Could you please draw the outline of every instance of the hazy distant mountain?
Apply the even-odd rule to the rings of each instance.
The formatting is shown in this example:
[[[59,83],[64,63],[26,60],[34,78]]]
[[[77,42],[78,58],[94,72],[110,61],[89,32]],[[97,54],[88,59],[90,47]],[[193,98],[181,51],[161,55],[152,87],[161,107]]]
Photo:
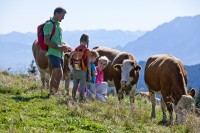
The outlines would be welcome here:
[[[2,43],[3,42],[14,42],[19,43],[32,44],[34,39],[36,38],[36,34],[34,33],[29,32],[27,33],[12,32],[11,33],[5,34],[0,34],[0,43],[1,41],[0,46]]]
[[[147,32],[143,31],[137,31],[133,32],[129,31],[116,30],[112,30],[110,31],[101,29],[99,30],[92,30],[78,31],[80,30],[72,31],[65,31],[63,34],[63,39],[70,44],[73,48],[77,47],[77,46],[80,42],[80,38],[81,34],[86,33],[88,34],[90,38],[89,47],[92,48],[96,46],[102,45],[100,46],[105,46],[113,48],[117,46],[123,46],[129,42],[132,41],[136,40],[137,38],[141,36],[145,33]]]
[[[32,32],[27,33],[11,32],[12,33],[4,34],[0,34],[0,44],[1,48],[0,51],[0,69],[3,68],[10,68],[14,71],[17,70],[21,72],[27,71],[25,69],[28,67],[33,59],[32,50],[32,44],[33,42],[36,38],[36,33],[30,33]],[[81,42],[79,42],[81,34],[86,33],[90,36],[90,45],[89,43],[90,48],[99,45],[111,47],[115,47],[118,45],[122,45],[122,46],[129,42],[137,39],[137,38],[145,33],[144,31],[138,31],[134,32],[128,31],[115,30],[111,31],[103,30],[80,31],[76,30],[78,31],[67,31],[63,32],[63,40],[68,43],[74,48]]]
[[[124,51],[126,51],[130,52],[135,55],[136,59],[141,61],[142,60],[146,61],[149,56],[155,54],[159,54],[164,53],[171,54],[182,60],[182,62],[186,65],[192,65],[200,63],[200,15],[196,15],[198,16],[190,17],[178,17],[171,21],[172,22],[165,23],[159,26],[155,29],[151,31],[148,32],[134,41],[127,43],[123,48]]]
[[[11,68],[11,70],[12,72],[25,73],[27,68],[31,62],[33,58],[31,45],[26,43],[14,42],[6,42],[0,41],[0,47],[1,45],[0,54],[0,69],[4,69]]]

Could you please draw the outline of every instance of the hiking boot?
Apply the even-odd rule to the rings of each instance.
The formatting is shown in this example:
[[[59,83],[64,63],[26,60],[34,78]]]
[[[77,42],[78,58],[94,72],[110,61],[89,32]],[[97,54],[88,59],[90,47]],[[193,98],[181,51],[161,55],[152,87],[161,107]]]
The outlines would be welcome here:
[[[80,97],[79,102],[83,103],[87,101],[86,98],[87,97]]]

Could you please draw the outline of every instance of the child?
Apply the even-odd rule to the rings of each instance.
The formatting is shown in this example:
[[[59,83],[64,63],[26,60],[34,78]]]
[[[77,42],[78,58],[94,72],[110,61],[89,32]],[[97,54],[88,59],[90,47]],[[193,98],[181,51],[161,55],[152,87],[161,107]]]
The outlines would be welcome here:
[[[89,36],[83,33],[80,39],[80,44],[75,50],[72,55],[71,60],[71,64],[73,68],[73,82],[72,97],[75,101],[76,94],[77,88],[78,90],[78,86],[80,83],[80,101],[83,101],[84,97],[84,89],[86,85],[86,81],[87,71],[88,71],[89,80],[91,80],[91,72],[89,58],[91,54],[89,49],[88,48],[89,40]]]
[[[96,86],[95,84],[97,99],[104,102],[108,101],[107,100],[107,95],[106,97],[107,93],[108,83],[106,82],[104,82],[104,74],[103,69],[105,69],[109,62],[109,59],[105,56],[101,56],[98,61],[98,66],[96,68],[98,75],[97,73],[96,80]]]
[[[88,95],[90,98],[90,95],[93,100],[94,100],[96,96],[96,91],[95,86],[97,73],[96,68],[94,63],[99,56],[99,55],[96,51],[92,50],[91,49],[90,63],[91,71],[91,75],[92,79],[88,82],[88,88],[87,86],[88,90]]]

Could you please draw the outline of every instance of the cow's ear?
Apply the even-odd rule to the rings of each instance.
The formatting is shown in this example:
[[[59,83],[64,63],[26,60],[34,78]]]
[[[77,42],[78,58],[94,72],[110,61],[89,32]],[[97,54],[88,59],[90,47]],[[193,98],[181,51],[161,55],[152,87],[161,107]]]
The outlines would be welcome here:
[[[138,66],[138,64],[135,68],[135,69],[138,73],[141,69],[141,66]]]
[[[113,67],[115,71],[120,71],[121,69],[122,64],[115,64]]]
[[[189,96],[190,94],[193,98],[195,95],[195,89],[193,88],[189,91]]]

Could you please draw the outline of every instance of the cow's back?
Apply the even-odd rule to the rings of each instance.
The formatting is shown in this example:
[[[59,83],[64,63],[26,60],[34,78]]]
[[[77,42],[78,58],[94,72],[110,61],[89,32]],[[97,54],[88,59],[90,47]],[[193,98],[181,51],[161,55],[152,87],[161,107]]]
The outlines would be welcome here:
[[[37,40],[35,40],[32,46],[32,49],[33,55],[35,59],[37,65],[40,69],[44,69],[44,70],[48,68],[48,59],[46,55],[45,56],[46,52],[41,50]]]
[[[111,69],[110,71],[111,67],[112,69],[111,64],[114,59],[121,51],[113,49],[106,47],[101,46],[97,46],[97,47],[92,48],[99,53],[99,56],[106,56],[110,61],[110,62],[107,67],[103,70],[104,72],[104,80],[107,81],[112,79],[112,77],[110,77],[111,73]],[[95,64],[97,67],[98,58],[97,61],[96,60]]]
[[[178,93],[184,95],[182,94],[186,94],[185,90],[187,83],[187,74],[183,65],[180,60],[172,56],[168,55],[157,55],[150,57],[147,61],[145,68],[145,82],[150,90],[151,91],[159,91],[163,88],[165,88],[166,93],[171,93],[175,95],[176,91],[180,91]]]

